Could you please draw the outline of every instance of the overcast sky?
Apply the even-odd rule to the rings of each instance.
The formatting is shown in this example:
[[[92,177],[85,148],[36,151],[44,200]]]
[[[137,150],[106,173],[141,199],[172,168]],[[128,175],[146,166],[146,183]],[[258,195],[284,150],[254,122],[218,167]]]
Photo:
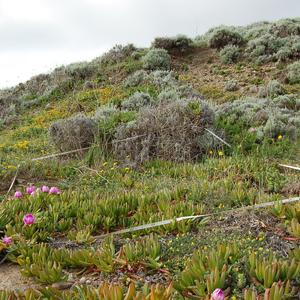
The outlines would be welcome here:
[[[28,79],[33,75],[48,71],[59,65],[78,61],[89,60],[100,55],[117,43],[122,44],[131,42],[139,46],[148,46],[155,36],[170,36],[182,33],[193,37],[206,31],[210,28],[221,24],[234,25],[244,25],[258,21],[300,16],[300,0],[0,0],[0,87],[10,86]]]

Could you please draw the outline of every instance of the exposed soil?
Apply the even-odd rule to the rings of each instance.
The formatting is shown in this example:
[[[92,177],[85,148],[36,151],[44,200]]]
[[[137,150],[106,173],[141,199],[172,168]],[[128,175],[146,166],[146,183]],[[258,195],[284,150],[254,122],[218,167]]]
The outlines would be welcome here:
[[[36,288],[39,286],[31,280],[26,278],[21,275],[19,268],[17,265],[7,263],[0,266],[0,290],[19,290],[23,291],[29,288]]]

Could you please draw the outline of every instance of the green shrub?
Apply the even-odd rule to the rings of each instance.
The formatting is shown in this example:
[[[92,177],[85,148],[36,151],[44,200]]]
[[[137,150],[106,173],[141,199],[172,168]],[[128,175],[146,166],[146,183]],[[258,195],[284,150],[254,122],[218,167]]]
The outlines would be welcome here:
[[[296,95],[291,94],[293,95],[281,95],[277,97],[276,96],[273,100],[279,108],[286,108],[292,110],[299,111],[300,109],[300,99],[298,99],[297,100]]]
[[[231,103],[225,103],[217,107],[216,113],[218,117],[226,121],[227,124],[231,124],[233,126],[238,123],[241,124],[260,140],[267,137],[277,138],[278,135],[287,136],[294,140],[300,133],[300,129],[299,125],[300,117],[296,104],[289,107],[283,106],[280,100],[249,98],[248,99],[238,100]]]
[[[97,61],[101,60],[101,63],[106,64],[112,64],[120,62],[131,55],[133,52],[137,50],[135,46],[133,44],[129,44],[124,46],[122,45],[116,45],[106,53],[101,56],[100,58],[94,60]]]
[[[229,29],[224,28],[215,31],[210,38],[209,43],[210,47],[220,49],[230,44],[233,45],[238,45],[236,46],[242,45],[244,41],[242,36],[238,33]]]
[[[103,106],[105,107],[101,107],[96,111],[94,119],[98,127],[98,137],[99,137],[101,141],[109,142],[112,140],[113,136],[115,133],[117,126],[123,123],[127,123],[134,120],[136,116],[135,112],[131,111],[122,111],[118,109],[113,106]]]
[[[172,101],[179,100],[181,95],[180,94],[177,90],[173,88],[168,88],[170,89],[165,89],[159,94],[157,99],[161,102]]]
[[[288,75],[287,73],[288,79],[291,84],[300,83],[300,61],[296,61],[288,66]]]
[[[268,97],[271,98],[276,97],[283,94],[284,92],[283,86],[276,80],[271,80],[266,86],[262,86],[259,88],[258,95],[259,97],[264,98]]]
[[[106,105],[108,106],[102,106],[97,109],[95,113],[94,119],[97,123],[98,122],[101,120],[103,120],[110,117],[114,114],[118,113],[120,111],[114,106]]]
[[[183,52],[190,48],[192,45],[192,40],[184,35],[179,35],[175,37],[161,37],[155,38],[155,39],[152,43],[152,47],[154,48],[158,48],[167,50],[169,52],[176,50]]]
[[[66,151],[78,149],[87,147],[91,145],[94,141],[97,130],[96,123],[90,118],[86,117],[82,115],[80,115],[67,119],[60,120],[52,124],[49,129],[49,134],[51,142],[61,151]]]
[[[283,86],[276,80],[273,80],[269,82],[267,86],[267,96],[272,98],[283,94],[284,92]]]
[[[69,65],[65,67],[65,71],[67,75],[68,76],[76,80],[84,80],[91,77],[96,74],[99,69],[99,65],[95,64],[96,63],[81,62],[79,63],[74,63]]]
[[[282,47],[281,50],[280,48],[276,54],[276,58],[278,61],[285,62],[291,57],[293,53],[292,48],[288,47]]]
[[[162,89],[168,87],[172,87],[179,86],[179,82],[178,81],[175,77],[175,73],[173,71],[169,71],[157,70],[150,73],[150,82],[160,89]]]
[[[283,45],[284,47],[284,42],[282,39],[275,36],[269,33],[267,33],[255,39],[249,41],[246,49],[250,54],[252,57],[256,57],[264,55],[272,55],[278,51]]]
[[[154,70],[169,70],[170,68],[171,60],[170,56],[166,50],[164,49],[152,49],[148,51],[148,52],[143,58],[143,66],[145,69]]]
[[[299,20],[295,19],[284,19],[277,21],[272,24],[269,30],[269,32],[277,36],[281,37],[285,37],[293,35],[295,36],[300,35],[300,25]]]
[[[240,50],[238,46],[233,45],[229,44],[231,45],[226,45],[225,47],[221,49],[220,53],[219,53],[221,61],[225,64],[229,64],[237,62],[240,56]]]
[[[148,73],[144,70],[139,70],[134,73],[130,75],[125,79],[124,84],[125,87],[135,87],[144,83],[149,79],[149,77]]]
[[[237,91],[239,88],[238,82],[235,80],[229,80],[231,81],[227,81],[225,84],[225,91]]]
[[[123,101],[121,105],[123,109],[130,110],[134,111],[133,110],[137,111],[141,109],[141,108],[151,104],[153,101],[151,97],[148,93],[140,92],[136,92],[136,93],[131,96],[131,97],[124,101]]]

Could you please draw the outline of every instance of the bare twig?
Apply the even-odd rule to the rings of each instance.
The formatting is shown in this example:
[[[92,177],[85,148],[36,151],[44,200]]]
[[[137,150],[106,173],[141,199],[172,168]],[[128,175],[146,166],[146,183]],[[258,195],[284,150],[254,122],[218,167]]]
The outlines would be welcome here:
[[[218,136],[213,132],[206,128],[205,129],[205,130],[215,137],[217,139],[229,147],[230,147],[232,146],[220,137]]]
[[[75,153],[86,150],[90,149],[96,146],[89,146],[91,147],[87,147],[74,150],[68,151],[65,152],[52,154],[44,156],[31,159],[31,161],[37,161],[46,159],[56,157],[65,155]]]
[[[114,140],[111,142],[115,143],[124,142],[125,141],[137,139],[137,138],[146,136],[146,134],[141,135],[135,136],[120,140]]]
[[[292,169],[295,170],[296,170],[300,171],[300,167],[297,167],[283,164],[279,164],[279,166]]]
[[[15,182],[19,171],[20,165],[18,165],[16,169],[16,171],[15,176],[14,176],[10,186],[7,192],[6,197],[7,198],[14,185]]]
[[[119,235],[121,234],[134,232],[146,229],[149,229],[165,225],[172,224],[175,220],[175,222],[179,222],[183,220],[188,220],[188,219],[192,220],[192,221],[197,219],[210,217],[223,214],[234,213],[241,211],[252,209],[258,209],[272,206],[276,203],[279,202],[283,204],[290,203],[292,203],[300,201],[300,197],[294,197],[296,198],[283,199],[285,200],[277,201],[267,202],[259,204],[248,206],[237,208],[219,212],[199,215],[179,217],[171,219],[164,220],[152,223],[137,226],[129,228],[127,228],[114,232],[112,232],[105,234],[97,236],[94,236],[95,239],[101,239],[107,236],[112,235]]]

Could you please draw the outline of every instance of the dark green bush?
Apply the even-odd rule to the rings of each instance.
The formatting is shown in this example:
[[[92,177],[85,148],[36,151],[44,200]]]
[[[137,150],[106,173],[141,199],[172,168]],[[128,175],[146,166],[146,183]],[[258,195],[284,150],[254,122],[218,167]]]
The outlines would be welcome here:
[[[157,37],[152,43],[152,47],[154,48],[158,48],[167,50],[169,52],[173,52],[171,51],[177,50],[181,52],[185,52],[187,50],[192,47],[192,43],[193,43],[191,39],[184,35],[179,35],[175,37]]]
[[[223,29],[216,30],[211,37],[209,41],[209,43],[210,47],[220,49],[230,44],[233,45],[239,46],[243,44],[244,42],[243,37],[238,33],[234,31],[227,29],[223,28]]]

